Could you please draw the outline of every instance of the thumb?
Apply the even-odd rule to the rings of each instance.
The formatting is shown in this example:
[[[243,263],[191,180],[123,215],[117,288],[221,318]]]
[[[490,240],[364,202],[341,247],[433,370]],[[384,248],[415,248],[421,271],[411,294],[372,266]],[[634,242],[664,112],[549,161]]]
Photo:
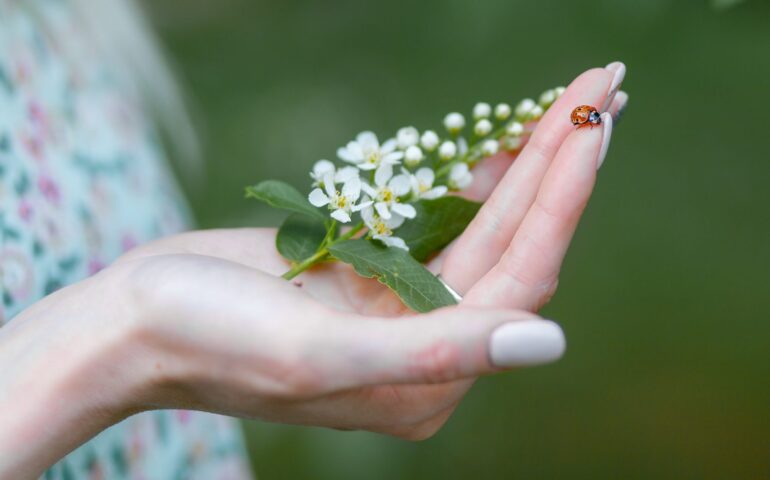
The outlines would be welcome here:
[[[350,373],[338,376],[339,388],[390,383],[442,383],[463,378],[498,372],[505,369],[538,365],[552,362],[564,355],[565,341],[562,330],[557,324],[524,311],[477,308],[459,306],[441,309],[427,314],[397,318],[356,317],[344,328],[335,329],[336,360],[345,363],[337,366],[336,371]]]

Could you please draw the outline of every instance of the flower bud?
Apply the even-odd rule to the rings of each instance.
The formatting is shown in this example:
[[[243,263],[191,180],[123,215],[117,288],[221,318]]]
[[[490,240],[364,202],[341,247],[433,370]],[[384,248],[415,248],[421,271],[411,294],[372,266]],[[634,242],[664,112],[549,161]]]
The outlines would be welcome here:
[[[531,98],[527,98],[518,103],[515,109],[515,113],[517,118],[526,118],[530,112],[537,104]]]
[[[484,118],[478,121],[474,127],[474,131],[477,136],[483,136],[487,135],[491,132],[493,127],[492,123],[488,120]]]
[[[529,113],[529,118],[532,120],[538,120],[543,116],[544,112],[543,108],[539,105],[535,105],[534,108],[531,109]]]
[[[412,145],[406,149],[404,158],[404,162],[409,168],[414,167],[418,165],[423,159],[423,153],[421,149],[417,145]]]
[[[397,133],[397,142],[398,148],[403,150],[417,144],[420,138],[418,130],[414,127],[410,126],[399,129]]]
[[[499,146],[499,141],[492,139],[490,139],[483,142],[481,149],[483,155],[488,157],[494,155],[498,152]]]
[[[506,129],[506,133],[511,136],[517,137],[523,134],[524,130],[524,126],[519,122],[513,121],[508,125]]]
[[[514,151],[520,148],[522,141],[519,136],[506,136],[503,140],[503,146],[506,150],[510,151]]]
[[[479,120],[479,119],[488,118],[491,114],[491,107],[489,103],[479,102],[474,106],[473,111],[473,115],[474,119]]]
[[[424,132],[421,138],[421,145],[425,150],[430,152],[436,149],[439,144],[439,137],[433,130],[429,130]]]
[[[450,133],[455,134],[459,133],[465,125],[465,119],[463,115],[456,112],[447,114],[444,120],[444,124],[446,128]]]
[[[557,98],[561,96],[566,90],[566,88],[562,86],[561,86],[554,88],[554,92]]]
[[[539,100],[539,104],[542,108],[546,109],[551,106],[557,97],[555,90],[551,89],[552,90],[547,90],[540,95]]]
[[[455,156],[457,152],[457,148],[454,142],[450,141],[445,141],[440,145],[439,150],[439,155],[441,159],[446,160],[450,160]]]
[[[495,117],[499,120],[506,120],[512,114],[511,106],[506,103],[499,103],[495,108]]]

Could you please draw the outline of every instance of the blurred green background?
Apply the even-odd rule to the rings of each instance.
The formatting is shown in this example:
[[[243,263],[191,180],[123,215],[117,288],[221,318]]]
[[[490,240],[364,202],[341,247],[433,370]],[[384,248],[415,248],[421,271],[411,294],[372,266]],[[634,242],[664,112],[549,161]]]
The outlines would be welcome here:
[[[387,136],[404,124],[436,128],[447,110],[469,111],[475,101],[514,101],[568,81],[584,69],[620,59],[628,65],[629,108],[615,135],[594,196],[565,264],[559,293],[543,314],[564,324],[570,348],[563,361],[552,366],[480,380],[439,435],[417,444],[369,434],[252,423],[246,425],[255,471],[264,479],[586,478],[727,479],[770,478],[770,120],[770,2],[754,0],[724,10],[702,1],[647,0],[603,1],[424,0],[420,1],[303,0],[146,0],[147,7],[198,108],[206,141],[207,172],[203,186],[188,191],[202,227],[276,224],[280,217],[258,204],[242,200],[244,184],[277,177],[305,188],[309,166],[367,127]]]

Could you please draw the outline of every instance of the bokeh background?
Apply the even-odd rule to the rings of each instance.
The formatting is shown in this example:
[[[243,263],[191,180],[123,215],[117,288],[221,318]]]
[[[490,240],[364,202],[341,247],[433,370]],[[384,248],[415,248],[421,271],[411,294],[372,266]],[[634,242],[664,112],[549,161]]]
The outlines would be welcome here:
[[[261,478],[366,479],[489,478],[770,479],[770,121],[770,2],[631,0],[618,1],[406,0],[369,1],[355,0],[145,0],[145,4],[192,97],[206,141],[207,172],[201,185],[187,188],[201,227],[277,224],[281,215],[242,198],[244,184],[275,177],[305,188],[309,166],[366,127],[388,136],[404,124],[436,128],[447,110],[469,111],[475,101],[514,101],[566,82],[585,69],[619,59],[628,65],[629,108],[616,132],[593,199],[564,266],[560,292],[543,313],[562,322],[569,339],[569,352],[559,364],[480,380],[442,431],[427,442],[411,443],[366,433],[350,433],[249,422],[245,426],[255,469]]]

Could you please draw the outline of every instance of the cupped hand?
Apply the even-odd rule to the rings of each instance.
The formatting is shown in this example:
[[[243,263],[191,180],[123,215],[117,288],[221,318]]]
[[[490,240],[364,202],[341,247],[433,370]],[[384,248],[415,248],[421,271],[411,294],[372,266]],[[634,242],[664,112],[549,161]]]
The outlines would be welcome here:
[[[582,73],[542,118],[518,158],[503,153],[476,168],[477,183],[469,196],[488,200],[461,238],[428,266],[465,297],[460,305],[423,315],[412,315],[390,291],[376,281],[359,277],[347,265],[334,263],[318,266],[289,283],[279,277],[288,267],[274,249],[274,229],[214,230],[188,233],[161,240],[131,252],[112,267],[137,287],[145,344],[153,345],[145,368],[153,386],[147,389],[143,407],[193,408],[287,423],[311,424],[346,429],[363,429],[416,439],[429,437],[442,425],[477,375],[556,360],[565,348],[560,327],[533,315],[555,292],[560,266],[578,221],[590,195],[612,131],[612,114],[605,113],[602,127],[576,130],[569,121],[570,110],[580,104],[597,105],[615,113],[625,105],[627,95],[616,92],[626,67],[618,63]]]

